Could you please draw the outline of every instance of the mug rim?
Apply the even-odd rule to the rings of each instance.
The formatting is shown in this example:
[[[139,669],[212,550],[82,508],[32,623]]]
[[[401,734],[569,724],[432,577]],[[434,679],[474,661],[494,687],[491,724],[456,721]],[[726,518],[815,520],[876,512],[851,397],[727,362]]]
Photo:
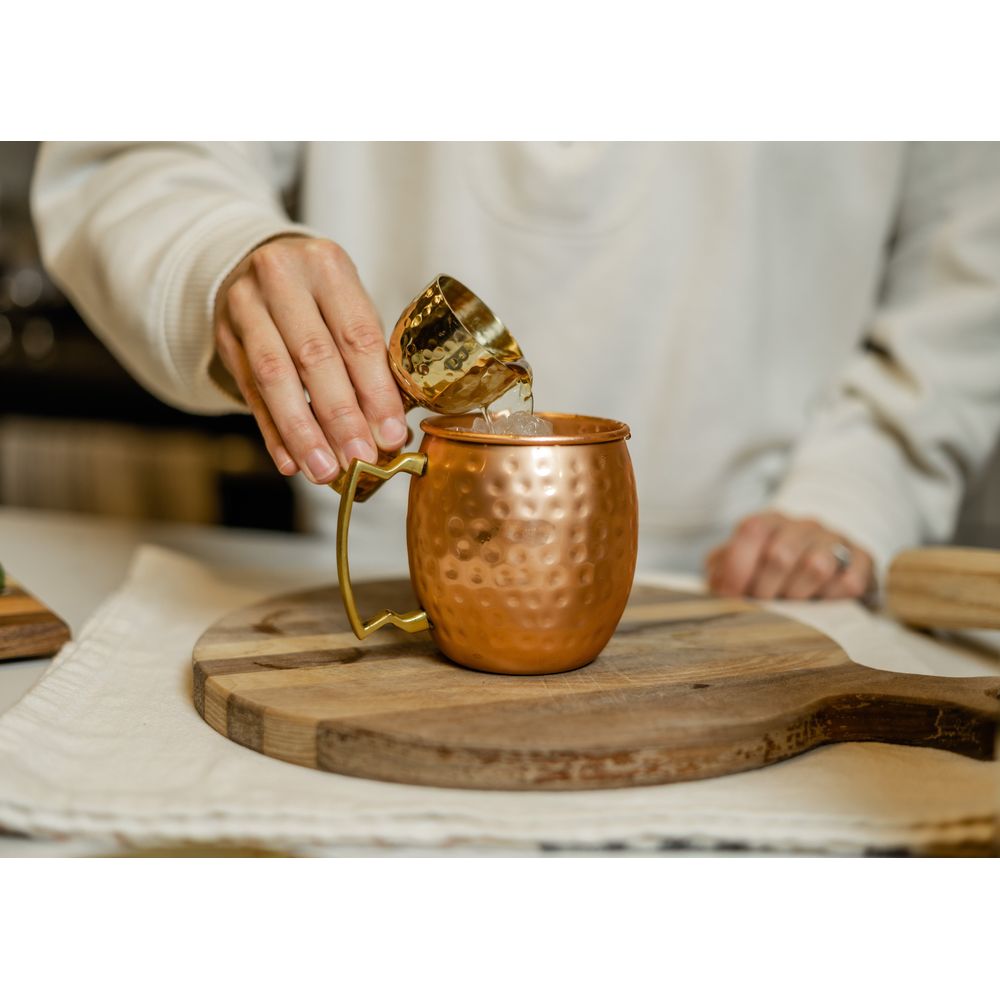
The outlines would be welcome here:
[[[471,431],[455,424],[465,422],[471,425],[479,413],[469,413],[458,415],[439,415],[423,418],[419,427],[430,436],[465,444],[507,446],[590,445],[630,439],[630,428],[623,422],[607,418],[584,415],[559,413],[546,411],[534,414],[556,423],[574,422],[585,429],[572,433],[556,433],[551,435],[535,436],[492,434]]]

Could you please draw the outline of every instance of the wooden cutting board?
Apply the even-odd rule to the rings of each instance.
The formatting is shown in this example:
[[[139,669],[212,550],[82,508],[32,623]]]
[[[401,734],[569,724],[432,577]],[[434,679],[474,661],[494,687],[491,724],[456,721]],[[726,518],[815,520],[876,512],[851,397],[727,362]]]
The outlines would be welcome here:
[[[50,656],[57,652],[70,637],[70,631],[65,622],[50,609],[8,576],[4,579],[6,586],[0,589],[0,661]]]
[[[827,743],[863,740],[933,747],[983,760],[993,757],[1000,717],[1000,678],[942,678],[886,672],[855,665],[836,643],[812,628],[743,601],[696,596],[644,585],[635,589],[615,637],[595,663],[573,672],[547,676],[500,676],[456,667],[440,655],[426,634],[410,635],[386,628],[362,643],[351,634],[336,587],[283,595],[227,616],[203,634],[194,651],[194,702],[208,724],[238,744],[286,761],[343,774],[406,783],[485,789],[586,789],[658,784],[754,769]],[[356,586],[360,604],[367,608],[416,606],[407,582],[391,581]]]

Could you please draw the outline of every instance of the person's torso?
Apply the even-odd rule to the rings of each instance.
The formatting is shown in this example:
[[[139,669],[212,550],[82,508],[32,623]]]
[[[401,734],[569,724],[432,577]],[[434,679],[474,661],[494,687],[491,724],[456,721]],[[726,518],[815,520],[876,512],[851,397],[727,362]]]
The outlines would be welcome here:
[[[352,257],[389,330],[408,301],[437,273],[451,273],[481,296],[506,322],[534,369],[537,408],[614,417],[628,422],[639,491],[643,562],[695,570],[705,548],[728,533],[734,520],[764,505],[784,472],[790,449],[836,373],[861,338],[877,297],[884,253],[892,231],[903,164],[903,147],[877,144],[744,144],[446,143],[366,144],[311,144],[304,152],[300,210],[302,221],[340,243]],[[372,501],[401,510],[405,490],[390,499]],[[335,497],[322,494],[327,526]]]

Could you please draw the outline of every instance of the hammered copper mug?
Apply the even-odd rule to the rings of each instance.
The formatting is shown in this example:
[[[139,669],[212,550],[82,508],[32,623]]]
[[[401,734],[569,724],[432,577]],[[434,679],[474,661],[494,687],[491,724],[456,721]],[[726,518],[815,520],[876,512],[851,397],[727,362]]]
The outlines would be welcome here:
[[[421,424],[424,435],[418,452],[402,454],[384,468],[354,459],[341,499],[337,535],[337,556],[342,599],[353,630],[360,640],[388,623],[411,633],[428,629],[441,652],[459,664],[479,670],[509,674],[547,674],[575,669],[593,660],[608,643],[624,611],[633,580],[637,551],[637,502],[634,476],[626,443],[630,429],[623,423],[603,418],[545,413],[554,430],[550,436],[520,437],[472,432],[473,415],[427,418]],[[360,475],[369,474],[387,480],[402,470],[412,475],[407,518],[407,542],[411,581],[421,607],[413,612],[383,611],[364,622],[360,619],[350,581],[348,543],[351,509]]]

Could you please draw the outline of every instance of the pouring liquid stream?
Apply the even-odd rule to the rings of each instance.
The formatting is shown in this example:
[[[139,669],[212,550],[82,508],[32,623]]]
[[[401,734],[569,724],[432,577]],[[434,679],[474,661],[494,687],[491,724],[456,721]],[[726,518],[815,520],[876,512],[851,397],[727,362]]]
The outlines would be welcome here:
[[[553,429],[550,423],[542,418],[534,416],[533,381],[533,373],[530,365],[524,358],[505,363],[515,377],[521,407],[511,410],[492,410],[487,406],[480,406],[480,416],[476,417],[472,429],[479,433],[537,436],[551,434]]]

